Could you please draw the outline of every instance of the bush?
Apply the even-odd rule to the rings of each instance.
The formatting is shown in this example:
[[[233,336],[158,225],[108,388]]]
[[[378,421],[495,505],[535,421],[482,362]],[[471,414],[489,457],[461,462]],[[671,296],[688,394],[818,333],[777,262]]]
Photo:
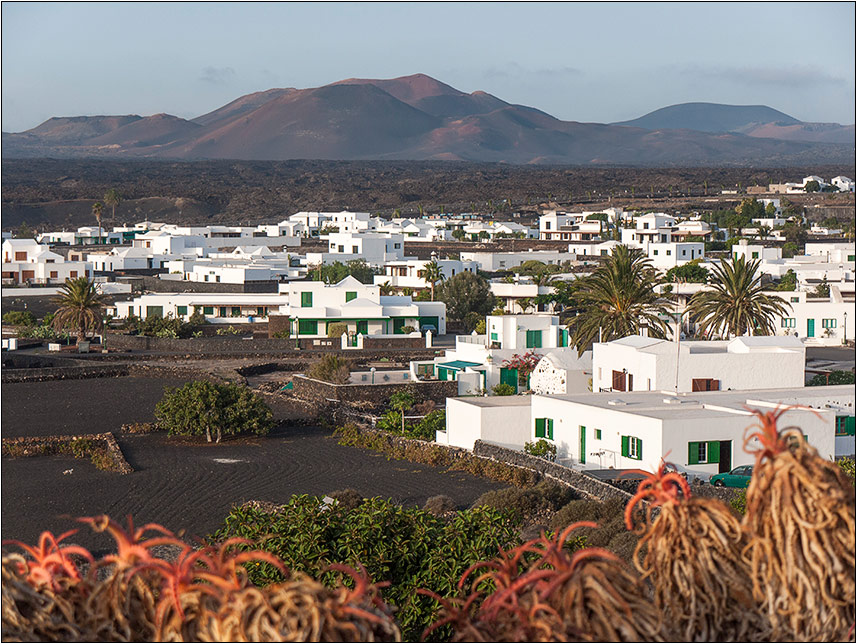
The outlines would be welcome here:
[[[273,333],[272,337],[278,339],[288,339],[290,336],[290,331],[287,327]]]
[[[29,311],[9,311],[2,316],[3,322],[10,325],[19,326],[34,326],[36,322],[34,315]]]
[[[218,328],[215,332],[218,337],[219,336],[233,335],[234,336],[241,335],[245,332],[238,328],[231,325],[225,328]]]
[[[346,511],[350,511],[355,509],[361,505],[365,499],[359,492],[351,488],[344,489],[335,491],[327,494],[338,502],[340,508]]]
[[[306,375],[310,378],[336,384],[347,384],[350,379],[350,361],[333,354],[327,354],[311,366]]]
[[[552,529],[560,530],[574,523],[581,521],[598,521],[604,517],[604,507],[602,503],[586,499],[579,499],[571,501],[560,509],[552,519],[550,525]]]
[[[435,410],[428,413],[417,425],[410,429],[410,431],[406,430],[406,436],[410,438],[414,438],[427,441],[435,441],[437,431],[445,431],[446,427],[446,419],[444,410]]]
[[[520,543],[517,534],[519,525],[508,513],[485,508],[458,512],[451,521],[417,508],[407,508],[379,498],[368,499],[357,508],[349,509],[339,505],[325,506],[317,496],[293,496],[287,505],[268,511],[249,505],[236,508],[227,516],[221,529],[209,537],[209,542],[222,542],[235,536],[249,539],[254,545],[239,545],[240,550],[258,548],[277,555],[292,571],[310,574],[326,585],[333,586],[341,576],[328,568],[332,563],[342,563],[352,567],[362,563],[370,579],[388,581],[392,584],[382,591],[384,600],[398,607],[397,620],[402,629],[403,641],[417,641],[422,633],[438,616],[439,605],[434,599],[415,593],[416,588],[429,588],[443,596],[451,596],[457,593],[456,583],[471,564],[496,556],[498,548],[510,549]],[[270,564],[247,565],[251,581],[258,585],[265,585],[283,580],[282,574]]]
[[[406,325],[400,328],[400,330],[402,334],[408,334],[412,333],[416,330],[414,326]]]
[[[853,485],[855,482],[855,476],[857,476],[857,472],[855,472],[855,460],[850,458],[845,457],[838,459],[837,463],[845,474],[849,477]]]
[[[401,412],[394,410],[388,410],[380,417],[376,423],[376,428],[379,430],[396,434],[401,434]]]
[[[456,506],[453,500],[449,496],[443,495],[438,495],[428,498],[422,509],[436,516],[442,516],[456,510]]]
[[[556,457],[557,449],[555,444],[544,439],[540,439],[534,443],[525,442],[524,451],[529,454],[535,456],[551,461],[555,461]]]
[[[506,509],[511,511],[525,523],[533,522],[555,512],[569,502],[573,495],[569,488],[550,481],[542,481],[535,486],[524,489],[513,487],[488,492],[480,496],[471,507],[489,507],[499,510]]]
[[[809,382],[807,386],[819,386],[832,385],[855,384],[855,373],[853,372],[841,370],[834,370],[825,375],[824,373],[815,375]]]
[[[340,338],[343,334],[348,332],[348,325],[343,322],[336,322],[328,325],[327,334],[329,338]]]
[[[514,395],[517,393],[515,387],[511,385],[504,383],[499,383],[492,388],[493,394],[499,396],[505,396]]]
[[[212,434],[219,443],[223,435],[235,435],[249,433],[266,435],[273,425],[272,412],[263,399],[246,387],[230,383],[218,384],[205,381],[193,381],[179,388],[167,388],[163,399],[156,405],[155,416],[159,425],[168,430],[169,435],[205,435],[208,442],[212,442]]]

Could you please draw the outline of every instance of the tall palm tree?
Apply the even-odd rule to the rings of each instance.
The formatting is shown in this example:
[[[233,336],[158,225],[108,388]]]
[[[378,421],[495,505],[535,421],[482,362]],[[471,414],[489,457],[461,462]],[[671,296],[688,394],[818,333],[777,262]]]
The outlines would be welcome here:
[[[95,217],[97,221],[98,225],[98,242],[100,245],[101,241],[102,222],[103,204],[100,202],[95,202],[92,207],[92,213]]]
[[[390,282],[391,281],[386,281],[379,285],[380,295],[388,296],[393,294],[394,288]]]
[[[712,268],[710,278],[712,289],[696,293],[690,300],[687,310],[697,321],[700,332],[710,337],[716,335],[734,337],[752,333],[759,335],[770,335],[775,334],[774,317],[787,315],[787,307],[784,302],[775,296],[766,295],[761,283],[762,277],[758,269],[761,260],[746,261],[743,256],[737,259],[733,256],[729,261],[723,260]]]
[[[759,239],[763,240],[767,238],[772,233],[772,228],[764,225],[758,226],[758,235]]]
[[[94,283],[84,276],[74,279],[67,279],[55,301],[58,306],[52,324],[56,330],[71,329],[77,332],[77,343],[84,341],[88,330],[100,331],[103,326],[103,315],[104,303],[101,295],[96,292]]]
[[[122,200],[120,193],[114,188],[110,188],[105,194],[103,198],[104,204],[112,208],[111,219],[111,225],[115,226],[115,210]]]
[[[423,270],[423,279],[430,285],[431,293],[431,301],[435,301],[435,289],[436,283],[445,279],[442,270],[437,261],[433,260],[424,265]]]
[[[618,245],[612,254],[592,275],[573,282],[581,313],[570,320],[573,341],[581,353],[600,337],[604,342],[639,333],[643,327],[648,327],[650,336],[661,338],[666,337],[667,325],[662,316],[667,316],[667,301],[656,294],[654,287],[657,283],[657,274],[650,261],[640,250]]]

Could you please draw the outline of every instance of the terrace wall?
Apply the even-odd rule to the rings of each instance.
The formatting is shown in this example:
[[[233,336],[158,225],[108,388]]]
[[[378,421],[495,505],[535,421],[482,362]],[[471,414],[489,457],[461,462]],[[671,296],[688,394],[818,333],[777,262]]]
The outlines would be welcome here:
[[[295,397],[314,402],[363,403],[370,403],[375,406],[385,405],[393,393],[405,390],[415,392],[417,399],[430,400],[445,404],[446,398],[457,396],[457,383],[450,381],[403,381],[399,383],[369,384],[353,384],[339,385],[312,379],[302,375],[296,375],[293,379]]]

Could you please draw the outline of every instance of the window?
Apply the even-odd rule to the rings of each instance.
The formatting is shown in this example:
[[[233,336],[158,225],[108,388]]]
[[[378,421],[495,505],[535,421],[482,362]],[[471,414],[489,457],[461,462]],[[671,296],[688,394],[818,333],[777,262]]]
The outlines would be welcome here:
[[[348,302],[357,298],[357,292],[349,291],[351,292],[346,292],[345,297],[345,301]]]
[[[16,250],[15,255],[15,261],[27,261],[27,253],[26,251],[22,252],[17,252]]]
[[[790,302],[794,303],[798,303],[800,299],[799,297],[790,297]]]
[[[837,416],[835,420],[835,436],[855,436],[855,416]]]
[[[187,315],[188,310],[187,306],[176,306],[177,314],[181,316],[186,315]]]
[[[550,221],[546,221],[545,224],[545,230],[550,230],[551,228],[551,223]]]
[[[498,335],[496,332],[492,332],[491,334],[490,332],[490,339],[493,341],[498,341]]]
[[[146,306],[147,317],[153,316],[156,317],[163,317],[163,306]]]
[[[704,378],[692,378],[692,392],[703,391],[720,391],[720,381],[716,379]]]
[[[796,318],[781,318],[781,328],[796,328]]]
[[[671,256],[671,250],[666,250],[666,254],[667,256]]]
[[[301,292],[301,307],[312,307],[313,303],[313,292]]]
[[[709,441],[707,442],[688,442],[688,465],[703,464],[718,464],[720,461],[720,441]]]
[[[71,278],[75,278],[78,276],[77,271],[70,271],[70,276]]]
[[[682,249],[682,256],[685,256],[686,254],[686,250],[684,249]]]
[[[641,439],[631,436],[621,436],[621,452],[622,456],[636,460],[642,460],[642,443]]]
[[[313,320],[298,320],[298,335],[317,335],[317,321]]]
[[[53,278],[58,278],[58,272],[56,271],[50,271],[50,277]]]
[[[203,314],[206,315],[213,315],[214,313],[214,307],[210,306],[204,306],[203,309]]]
[[[344,253],[344,245],[339,245],[338,248],[338,252],[340,253]]]
[[[601,429],[597,429],[597,428],[594,430],[595,434],[595,439],[597,440],[601,440],[602,436],[601,433]]]
[[[256,315],[259,316],[266,316],[267,312],[266,307],[261,306],[257,306],[259,307],[256,307]]]
[[[221,306],[220,308],[219,306],[219,317],[223,318],[227,317],[227,307],[225,307]]]
[[[656,256],[658,255],[658,250],[653,250],[653,255]]]
[[[541,330],[536,330],[534,331],[526,331],[526,348],[542,348],[542,334]]]
[[[553,419],[547,418],[537,418],[535,421],[535,436],[538,438],[546,438],[552,440],[554,435],[553,432]]]
[[[352,253],[355,254],[359,254],[359,247],[355,245],[353,245],[352,248]]]
[[[402,246],[401,245],[400,243],[394,243],[394,249],[398,249]]]
[[[837,319],[822,319],[822,328],[827,329],[833,329],[837,328]]]
[[[238,317],[241,315],[241,311],[240,307],[231,307],[231,316],[234,317]]]
[[[852,254],[847,256],[847,261],[851,262],[855,261],[855,258],[856,256]]]

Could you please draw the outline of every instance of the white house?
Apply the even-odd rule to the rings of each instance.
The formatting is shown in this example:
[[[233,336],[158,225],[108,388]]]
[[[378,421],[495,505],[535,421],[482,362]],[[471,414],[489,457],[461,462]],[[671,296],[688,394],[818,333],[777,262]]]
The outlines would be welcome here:
[[[142,318],[151,316],[170,317],[187,321],[198,310],[208,322],[215,323],[243,324],[250,322],[266,322],[269,312],[277,312],[286,300],[281,294],[207,293],[148,293],[128,301],[117,301],[114,307],[108,307],[108,312],[119,318],[126,318],[132,315]]]
[[[801,339],[806,345],[841,346],[845,340],[855,340],[855,318],[857,314],[854,301],[846,301],[836,284],[830,284],[830,295],[826,298],[809,298],[807,291],[772,291],[765,294],[781,298],[786,304],[789,311],[787,315],[779,318],[778,330],[780,334]]]
[[[374,284],[379,285],[386,283],[397,289],[407,288],[419,290],[425,290],[430,288],[430,284],[424,278],[426,264],[430,263],[430,260],[406,259],[405,260],[388,262],[383,266],[384,274],[374,276]],[[478,269],[476,262],[450,259],[433,259],[437,262],[444,279],[448,279],[462,272],[476,273]]]
[[[476,440],[481,440],[512,449],[522,449],[525,442],[530,441],[530,422],[531,408],[529,396],[447,398],[446,406],[447,431],[437,431],[435,438],[436,442],[472,450]]]
[[[737,259],[742,258],[746,261],[757,260],[755,259],[766,260],[778,260],[782,258],[782,248],[778,246],[772,247],[766,247],[760,244],[751,244],[747,239],[740,239],[737,244],[733,244],[732,249],[733,258]]]
[[[67,279],[92,276],[92,266],[89,262],[75,261],[68,261],[61,255],[50,250],[48,246],[40,244],[32,239],[5,239],[2,244],[2,278],[4,283],[61,284]]]
[[[648,252],[649,245],[653,243],[667,243],[672,241],[672,230],[676,225],[676,218],[662,213],[649,213],[634,218],[634,228],[621,228],[621,240],[624,245],[641,248],[644,252]]]
[[[668,242],[664,243],[656,242],[652,242],[647,245],[647,256],[651,260],[652,266],[665,271],[693,260],[700,259],[704,259],[705,255],[704,250],[704,243],[698,242]]]
[[[572,252],[527,249],[523,251],[511,252],[460,252],[461,261],[474,261],[480,270],[491,272],[513,269],[527,261],[533,260],[548,264],[560,265],[567,261],[572,262],[577,261],[577,255]]]
[[[584,393],[592,391],[592,351],[586,351],[578,357],[576,350],[557,350],[546,353],[536,366],[530,376],[530,386],[535,394],[561,394]]]
[[[328,237],[329,253],[306,253],[306,260],[309,265],[328,264],[339,261],[344,263],[351,260],[362,260],[371,265],[382,266],[388,262],[402,260],[404,256],[404,237],[400,234],[367,232],[363,233],[344,232],[346,233],[330,233]]]
[[[89,253],[86,257],[88,262],[93,264],[93,270],[100,272],[109,272],[126,270],[160,268],[173,254],[156,254],[147,249],[137,246],[128,247],[114,248],[106,252]]]
[[[838,188],[840,192],[854,192],[854,188],[855,186],[854,181],[842,175],[832,178],[830,183]]]
[[[729,341],[685,341],[680,343],[640,336],[628,336],[619,340],[594,344],[592,351],[593,391],[675,391],[682,392],[721,390],[747,390],[798,387],[803,386],[805,379],[805,347],[797,338],[770,336],[739,337]]]
[[[854,243],[832,242],[807,242],[805,245],[805,256],[822,258],[823,261],[834,263],[850,263],[852,270],[857,256]]]
[[[538,285],[528,280],[516,280],[512,282],[507,282],[500,280],[490,280],[489,285],[492,295],[502,300],[502,307],[505,311],[523,314],[537,312],[536,298],[540,295],[548,295],[553,293],[553,287],[548,285]]]

